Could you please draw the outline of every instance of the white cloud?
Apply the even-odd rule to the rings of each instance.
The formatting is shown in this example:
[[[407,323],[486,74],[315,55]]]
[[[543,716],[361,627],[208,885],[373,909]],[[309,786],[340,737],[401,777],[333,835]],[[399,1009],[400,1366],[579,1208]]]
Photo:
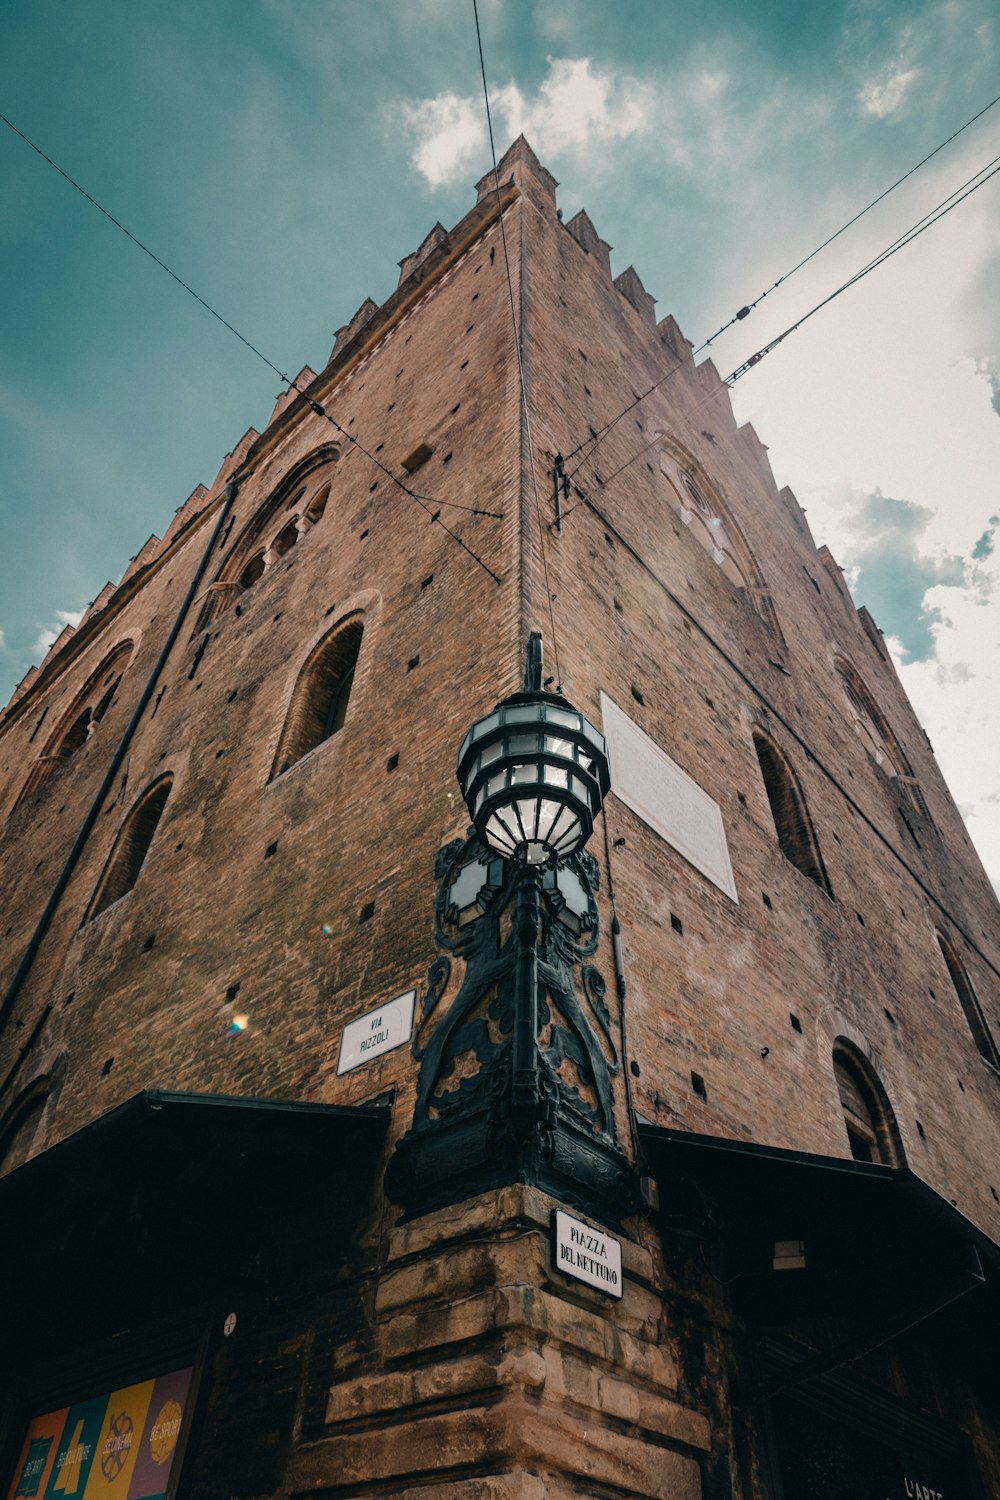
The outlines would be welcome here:
[[[482,108],[473,98],[460,96],[447,90],[433,98],[402,104],[401,108],[404,124],[415,143],[410,160],[433,189],[459,178],[475,158],[482,156],[487,138]]]
[[[8,650],[4,630],[0,627],[0,650],[6,651]]]
[[[871,80],[862,87],[857,96],[863,113],[881,119],[893,114],[902,104],[908,91],[922,72],[917,68],[904,68],[895,63],[876,78]]]
[[[526,95],[515,81],[496,89],[491,100],[498,149],[523,132],[541,154],[555,156],[572,152],[578,154],[649,132],[655,122],[656,90],[631,76],[597,68],[590,59],[550,58],[548,72],[533,97]],[[458,179],[478,156],[481,160],[487,140],[482,99],[478,96],[461,96],[449,90],[432,97],[399,105],[405,128],[412,141],[411,161],[433,189]]]
[[[556,154],[585,151],[596,145],[612,143],[649,132],[654,122],[656,91],[632,76],[596,69],[590,59],[549,58],[549,73],[541,84],[534,99],[528,99],[514,82],[499,90],[495,98],[498,112],[505,122],[508,136],[526,134],[538,151]]]
[[[51,646],[67,626],[76,629],[83,617],[85,610],[75,611],[55,610],[57,624],[43,627],[40,631],[33,648],[36,653],[46,653]]]

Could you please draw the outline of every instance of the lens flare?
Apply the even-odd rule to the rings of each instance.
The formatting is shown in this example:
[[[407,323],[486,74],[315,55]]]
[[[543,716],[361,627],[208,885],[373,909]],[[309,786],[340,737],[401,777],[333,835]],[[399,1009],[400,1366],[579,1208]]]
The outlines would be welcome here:
[[[246,1031],[249,1025],[249,1019],[248,1015],[241,1013],[233,1015],[229,1023],[228,1030],[228,1034],[233,1036],[238,1035]]]

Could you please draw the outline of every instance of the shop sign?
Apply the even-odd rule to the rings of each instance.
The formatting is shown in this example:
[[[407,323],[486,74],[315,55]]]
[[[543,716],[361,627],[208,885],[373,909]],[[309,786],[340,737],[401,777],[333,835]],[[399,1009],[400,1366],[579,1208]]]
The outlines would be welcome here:
[[[29,1423],[7,1495],[8,1500],[164,1500],[178,1444],[192,1372],[189,1368],[165,1374],[34,1417]]]
[[[369,1061],[408,1042],[411,1035],[416,994],[416,990],[411,990],[349,1023],[343,1030],[336,1076],[340,1076]]]
[[[553,1222],[553,1261],[556,1269],[569,1277],[583,1282],[618,1300],[623,1296],[621,1242],[609,1234],[563,1212],[556,1210]]]

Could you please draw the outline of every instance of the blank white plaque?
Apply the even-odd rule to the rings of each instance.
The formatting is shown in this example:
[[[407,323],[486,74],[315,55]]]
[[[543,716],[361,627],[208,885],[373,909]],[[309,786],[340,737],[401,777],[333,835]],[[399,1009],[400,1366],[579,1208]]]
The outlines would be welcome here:
[[[720,806],[602,691],[601,704],[604,731],[608,744],[612,789],[621,800],[713,884],[738,903],[738,899]]]

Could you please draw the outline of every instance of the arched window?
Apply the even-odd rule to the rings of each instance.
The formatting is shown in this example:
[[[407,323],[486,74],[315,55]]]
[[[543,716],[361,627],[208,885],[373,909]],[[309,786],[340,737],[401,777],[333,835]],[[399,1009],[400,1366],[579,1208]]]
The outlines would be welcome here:
[[[172,777],[167,775],[156,782],[140,797],[126,818],[99,883],[85,921],[92,920],[125,895],[135,886],[164,809],[172,784]]]
[[[14,806],[40,791],[56,772],[82,748],[110,709],[134,648],[131,640],[118,643],[86,681],[48,739],[39,758],[32,767]]]
[[[664,435],[661,440],[660,470],[667,482],[665,490],[668,501],[680,519],[733,585],[744,594],[758,615],[780,639],[781,634],[770,595],[746,541],[702,467],[677,441]]]
[[[788,860],[829,896],[833,895],[802,791],[790,766],[774,744],[759,732],[754,732],[753,740],[780,848]]]
[[[33,1084],[13,1109],[0,1130],[0,1176],[14,1170],[28,1159],[41,1117],[49,1098],[48,1084]]]
[[[207,589],[193,634],[197,635],[250,588],[297,543],[301,536],[320,520],[326,510],[340,449],[328,443],[301,462],[284,478],[238,534],[216,579]],[[289,518],[289,510],[296,512]]]
[[[885,1091],[871,1066],[859,1051],[844,1038],[838,1038],[833,1051],[833,1068],[852,1157],[856,1160],[891,1166],[901,1166],[905,1160],[897,1125]]]
[[[896,782],[899,791],[912,808],[924,817],[928,816],[928,809],[906,756],[887,720],[857,671],[846,659],[838,656],[834,664],[856,733],[885,776]]]
[[[294,689],[269,780],[280,776],[310,751],[337,733],[344,723],[363,634],[361,618],[356,616],[339,624],[314,648],[302,669]]]
[[[962,1008],[970,1032],[981,1057],[995,1068],[1000,1070],[1000,1054],[968,975],[954,948],[943,934],[938,932],[936,937],[954,989]]]

